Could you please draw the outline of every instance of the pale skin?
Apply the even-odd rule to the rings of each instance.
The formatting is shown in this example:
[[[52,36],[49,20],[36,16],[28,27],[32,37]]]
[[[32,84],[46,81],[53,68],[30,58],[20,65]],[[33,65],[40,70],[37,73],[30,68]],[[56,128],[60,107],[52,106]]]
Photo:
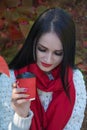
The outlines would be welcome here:
[[[47,72],[51,72],[51,70],[58,66],[61,62],[63,58],[63,47],[61,42],[57,35],[53,32],[48,32],[50,33],[47,33],[41,36],[37,44],[36,50],[37,64],[39,68],[43,71],[47,73]],[[20,116],[25,118],[26,117],[27,117],[29,112],[30,106],[31,101],[28,99],[26,99],[30,96],[26,94],[21,94],[21,92],[25,92],[28,90],[24,88],[19,88],[18,83],[14,83],[13,85],[12,98],[12,106],[16,113]],[[42,65],[45,64],[46,64],[46,66]]]

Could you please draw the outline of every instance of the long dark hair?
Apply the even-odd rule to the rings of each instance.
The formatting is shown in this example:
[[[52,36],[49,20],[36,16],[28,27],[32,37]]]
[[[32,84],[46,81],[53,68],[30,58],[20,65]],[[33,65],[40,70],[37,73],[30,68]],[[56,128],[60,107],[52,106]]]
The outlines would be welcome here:
[[[37,62],[36,61],[36,53],[35,49],[36,49],[37,42],[41,36],[42,35],[45,33],[51,32],[55,32],[60,39],[62,43],[63,47],[63,54],[64,52],[63,59],[61,65],[62,66],[61,73],[61,78],[64,86],[65,92],[67,89],[67,79],[68,75],[67,70],[67,66],[69,66],[73,68],[75,67],[75,47],[76,41],[75,32],[75,25],[72,18],[69,13],[68,13],[64,10],[60,8],[50,8],[52,9],[48,9],[41,14],[37,19],[33,25],[22,48],[21,49],[8,66],[12,69],[19,69],[29,64]],[[66,83],[65,81],[66,78]]]

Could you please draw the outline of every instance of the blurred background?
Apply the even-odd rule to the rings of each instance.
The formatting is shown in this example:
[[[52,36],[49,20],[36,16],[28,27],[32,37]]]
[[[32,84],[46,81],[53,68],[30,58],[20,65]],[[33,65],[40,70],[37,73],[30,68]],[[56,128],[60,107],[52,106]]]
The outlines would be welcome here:
[[[76,58],[75,60],[76,64],[79,68],[83,72],[86,83],[86,87],[87,85],[87,0],[0,0],[0,55],[2,55],[8,63],[9,63],[16,54],[17,52],[22,46],[26,38],[31,27],[38,15],[46,9],[52,7],[60,7],[68,11],[72,16],[75,22],[76,26]],[[87,128],[87,109],[86,109],[84,122],[81,130],[86,130]]]

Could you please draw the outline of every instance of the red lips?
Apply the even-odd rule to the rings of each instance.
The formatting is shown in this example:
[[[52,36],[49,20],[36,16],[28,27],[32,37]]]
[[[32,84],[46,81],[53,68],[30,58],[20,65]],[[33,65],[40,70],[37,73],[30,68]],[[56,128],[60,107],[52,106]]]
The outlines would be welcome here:
[[[47,67],[53,66],[51,65],[53,64],[48,64],[41,62],[42,66]]]

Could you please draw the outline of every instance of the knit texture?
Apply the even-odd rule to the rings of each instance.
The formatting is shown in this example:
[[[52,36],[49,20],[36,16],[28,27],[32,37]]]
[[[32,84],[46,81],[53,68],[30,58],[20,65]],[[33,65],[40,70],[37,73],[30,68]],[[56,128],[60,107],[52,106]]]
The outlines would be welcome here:
[[[78,70],[74,70],[73,77],[74,82],[76,91],[76,99],[75,104],[71,117],[69,121],[64,129],[65,130],[80,130],[80,128],[81,128],[84,116],[84,113],[86,105],[86,89],[85,84],[82,73]],[[0,130],[7,130],[8,125],[11,120],[12,122],[13,115],[14,113],[12,108],[11,107],[11,99],[12,87],[12,83],[14,83],[15,79],[14,72],[12,71],[10,71],[10,77],[9,79],[6,75],[2,74],[0,77]],[[47,106],[48,108],[50,102],[52,98],[52,93],[46,92],[48,93],[40,92],[39,91],[39,95],[42,105],[43,105],[46,112]],[[24,118],[23,119],[21,118],[19,122],[20,122],[20,128],[21,126],[21,122],[23,122]],[[20,129],[23,130],[25,130],[25,128]],[[30,118],[29,119],[30,121]],[[22,125],[23,127],[23,124]]]

